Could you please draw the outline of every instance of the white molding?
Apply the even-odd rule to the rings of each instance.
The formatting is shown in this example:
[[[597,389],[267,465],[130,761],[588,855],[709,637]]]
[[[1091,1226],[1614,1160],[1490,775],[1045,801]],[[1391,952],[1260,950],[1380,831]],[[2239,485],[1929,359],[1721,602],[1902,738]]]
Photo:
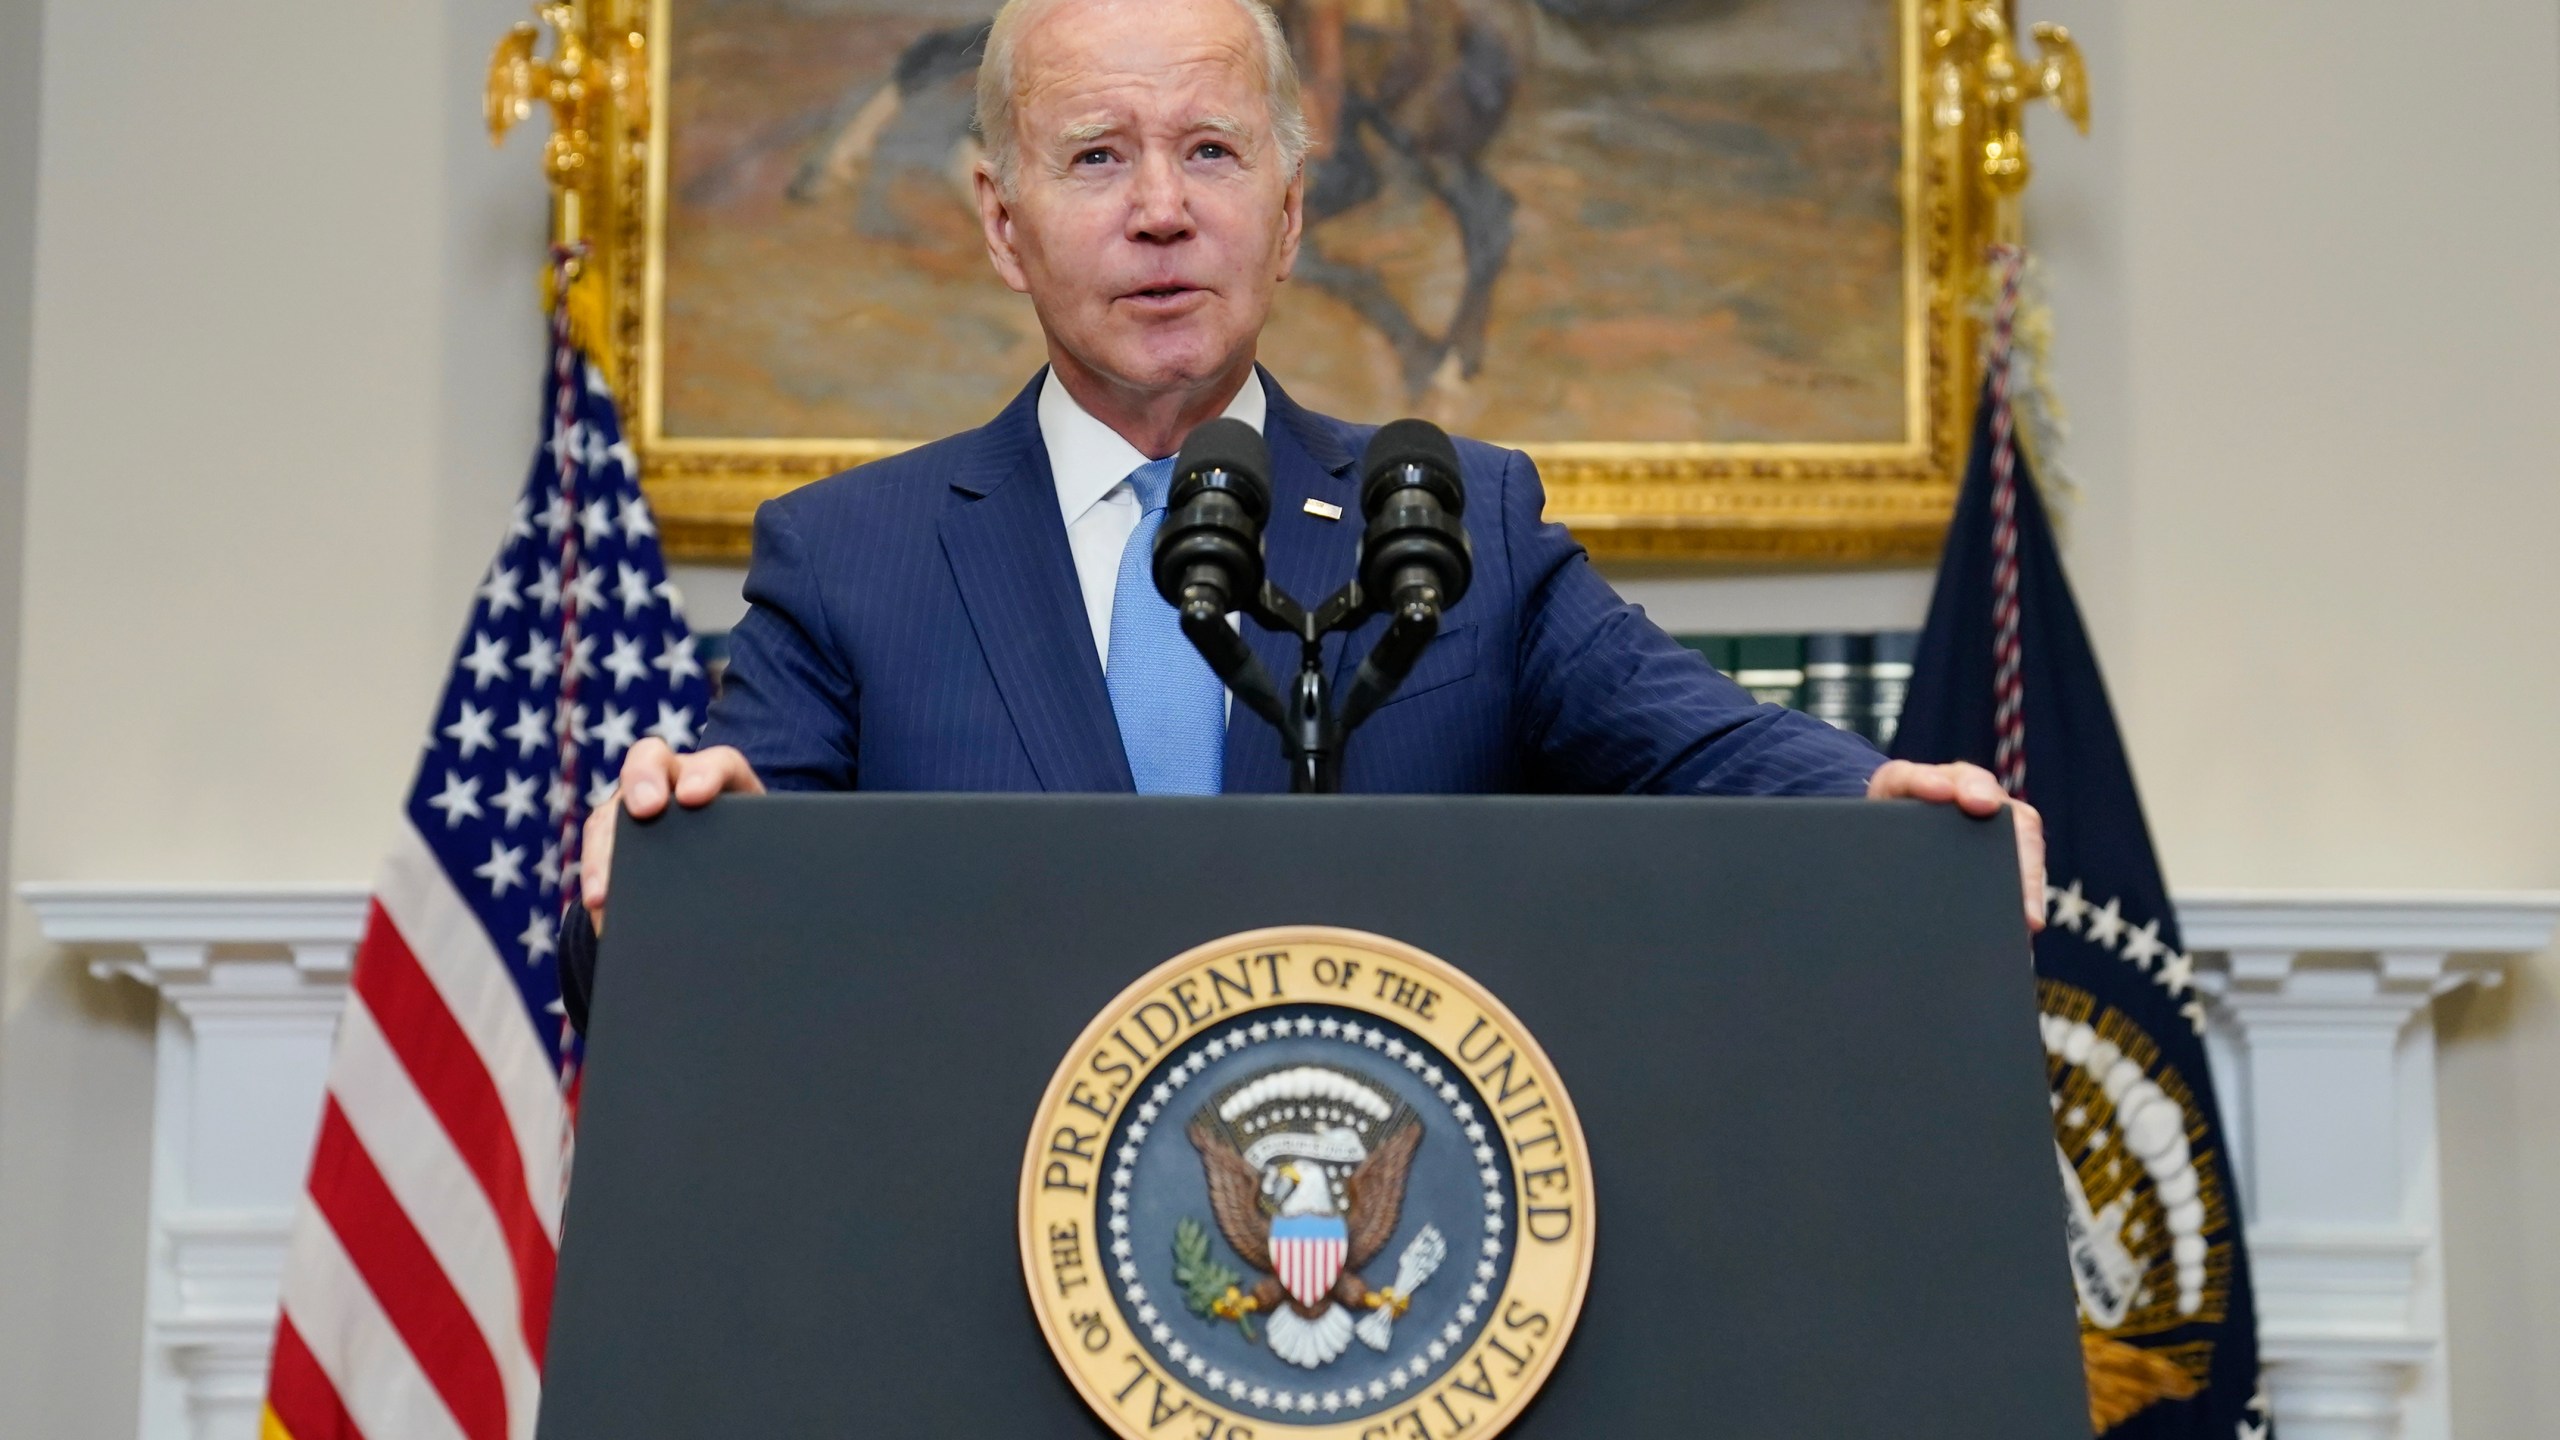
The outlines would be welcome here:
[[[307,1169],[331,1047],[370,902],[361,884],[260,886],[31,883],[19,888],[47,939],[78,951],[99,980],[129,979],[158,989],[163,1001],[156,1030],[150,1221],[139,1434],[146,1440],[256,1440],[290,1229]]]
[[[2180,893],[2176,905],[2212,1011],[2209,1041],[2252,1248],[2263,1353],[2278,1427],[2290,1440],[2448,1440],[2431,1000],[2463,983],[2498,983],[2508,957],[2545,950],[2560,922],[2560,892],[2205,890]],[[185,885],[44,882],[19,887],[49,940],[83,952],[94,975],[151,984],[164,998],[158,1041],[142,1440],[254,1440],[289,1225],[299,1199],[332,1036],[370,903],[363,884]]]
[[[2433,999],[2469,983],[2499,984],[2514,957],[2543,951],[2560,925],[2560,892],[2437,893],[2404,892],[2203,891],[2177,897],[2183,937],[2198,959],[2197,984],[2210,998],[2210,1045],[2249,1241],[2262,1354],[2277,1430],[2292,1440],[2450,1440],[2450,1364],[2446,1348]]]
[[[361,882],[277,885],[229,884],[164,885],[118,882],[27,882],[18,887],[19,896],[37,913],[46,939],[62,945],[131,948],[154,943],[288,945],[296,942],[353,943],[360,937],[369,901],[370,887]]]
[[[2179,892],[2174,898],[2183,936],[2191,949],[2213,951],[2269,949],[2297,952],[2371,952],[2398,951],[2496,955],[2536,954],[2548,946],[2560,919],[2560,891],[2325,891],[2282,889],[2208,889]]]

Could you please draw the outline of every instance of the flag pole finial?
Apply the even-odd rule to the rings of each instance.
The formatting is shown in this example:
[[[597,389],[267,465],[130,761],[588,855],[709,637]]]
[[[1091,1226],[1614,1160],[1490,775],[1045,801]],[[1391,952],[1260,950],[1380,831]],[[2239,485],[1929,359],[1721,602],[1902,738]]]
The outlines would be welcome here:
[[[1929,0],[1924,10],[1930,144],[1943,206],[1940,223],[1954,253],[1947,293],[1952,303],[1971,309],[1987,291],[1994,296],[2012,289],[2024,242],[2020,198],[2033,173],[2023,129],[2026,110],[2048,100],[2084,135],[2091,120],[2086,60],[2076,39],[2062,26],[2039,22],[2020,31],[2011,0]],[[1954,382],[1955,435],[1970,433],[1976,396],[1969,373]],[[1958,354],[1972,353],[1994,339],[1985,319],[1968,320]],[[2034,57],[2023,53],[2024,39],[2033,39]]]
[[[552,192],[552,240],[555,248],[574,253],[581,249],[603,196],[602,127],[607,123],[644,123],[647,97],[646,35],[608,0],[593,6],[585,0],[556,0],[536,7],[541,24],[518,22],[494,49],[484,91],[484,115],[493,145],[502,144],[512,127],[530,117],[537,100],[550,108],[553,128],[544,148],[544,170]],[[547,59],[537,55],[544,26],[552,33],[552,52]]]
[[[2038,52],[2032,62],[2023,55],[2006,0],[1945,0],[1930,44],[1937,58],[1930,80],[1935,124],[1941,133],[1961,137],[1970,177],[1990,204],[1992,243],[2016,243],[2016,200],[2032,174],[2023,133],[2024,112],[2034,101],[2049,100],[2085,135],[2089,128],[2089,92],[2085,60],[2077,41],[2063,26],[2039,22],[2029,31]]]

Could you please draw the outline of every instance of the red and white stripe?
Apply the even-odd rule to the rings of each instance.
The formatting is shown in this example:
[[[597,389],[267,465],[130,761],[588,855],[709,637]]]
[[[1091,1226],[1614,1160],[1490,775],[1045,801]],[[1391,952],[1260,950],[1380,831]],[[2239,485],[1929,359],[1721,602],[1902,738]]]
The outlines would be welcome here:
[[[354,968],[353,992],[341,1027],[305,1201],[290,1249],[270,1392],[268,1432],[300,1440],[410,1440],[414,1437],[519,1440],[533,1433],[558,1242],[564,1111],[557,1077],[489,938],[415,831],[404,826],[381,882]]]
[[[1345,1257],[1346,1242],[1339,1238],[1313,1239],[1275,1238],[1272,1243],[1274,1262],[1285,1289],[1302,1304],[1312,1307],[1331,1291],[1340,1273]]]
[[[2015,323],[2023,255],[2015,245],[1999,245],[1991,253],[2002,283],[1994,312],[1988,366],[1991,378],[1991,473],[1992,477],[1994,618],[1995,772],[2012,797],[2026,796],[2020,608],[2016,510],[2016,442],[2011,397]]]

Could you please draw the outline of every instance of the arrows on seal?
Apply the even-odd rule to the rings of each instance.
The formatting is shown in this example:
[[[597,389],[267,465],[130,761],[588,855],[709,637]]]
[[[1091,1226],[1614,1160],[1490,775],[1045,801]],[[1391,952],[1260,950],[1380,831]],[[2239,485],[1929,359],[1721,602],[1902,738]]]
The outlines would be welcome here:
[[[1436,1226],[1426,1225],[1407,1246],[1400,1257],[1394,1284],[1384,1293],[1385,1301],[1359,1322],[1355,1330],[1359,1338],[1375,1350],[1386,1351],[1389,1347],[1394,1316],[1401,1312],[1415,1291],[1435,1272],[1446,1257],[1446,1242]]]

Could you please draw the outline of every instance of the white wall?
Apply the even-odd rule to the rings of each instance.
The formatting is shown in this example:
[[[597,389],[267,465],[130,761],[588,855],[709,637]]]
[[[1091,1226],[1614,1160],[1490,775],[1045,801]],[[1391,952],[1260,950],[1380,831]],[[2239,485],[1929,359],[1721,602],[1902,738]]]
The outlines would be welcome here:
[[[130,1389],[141,1325],[134,1306],[97,1303],[95,1297],[138,1298],[143,1271],[135,1237],[143,1220],[145,1169],[135,1122],[149,1112],[148,1000],[85,986],[58,969],[17,992],[21,1004],[0,1004],[0,1432],[81,1434],[79,1385],[98,1384],[87,1408],[115,1410],[94,1400]],[[0,0],[0,818],[13,814],[20,606],[38,185],[43,19],[41,0]],[[103,1120],[111,1144],[84,1143],[89,1123]],[[0,886],[9,878],[8,856],[0,852]]]
[[[349,6],[314,0],[55,0],[0,1],[0,527],[22,516],[23,589],[0,534],[0,596],[23,596],[0,796],[15,765],[6,878],[346,880],[366,876],[394,817],[453,631],[529,450],[540,339],[531,308],[542,209],[529,137],[493,155],[476,131],[480,66],[517,4]],[[2560,403],[2560,14],[2544,0],[2450,0],[2423,13],[2366,0],[2311,7],[2265,0],[2027,0],[2027,17],[2071,22],[2094,59],[2099,132],[2086,141],[2039,117],[2031,233],[2052,281],[2080,481],[2071,557],[2176,885],[2560,886],[2560,771],[2546,754],[2560,704]],[[0,1434],[124,1435],[130,1419],[96,1403],[129,1387],[138,1347],[143,1010],[34,942],[20,918],[0,974]],[[2521,1435],[2560,1409],[2560,1019],[2560,957],[2543,956],[2512,991],[2453,1008],[2445,1102],[2456,1422],[2464,1435]],[[1622,577],[1681,629],[1915,623],[1923,577],[1687,577],[1651,570]],[[10,496],[16,397],[25,396],[23,512]],[[689,582],[707,613],[723,576]],[[9,368],[32,345],[31,388]]]
[[[37,189],[42,9],[40,0],[0,0],[0,829],[5,829],[13,764],[21,550],[32,329],[34,218]],[[5,854],[0,856],[0,890],[7,882]]]
[[[365,879],[391,830],[457,624],[531,450],[542,333],[535,303],[543,208],[531,141],[494,155],[478,130],[478,88],[490,45],[525,7],[487,0],[404,6],[256,0],[207,5],[91,0],[43,6],[41,92],[20,80],[35,60],[33,0],[9,0],[0,63],[0,297],[7,294],[21,148],[41,156],[34,226],[33,384],[0,387],[27,402],[23,596],[14,700],[18,784],[7,849],[12,878]],[[142,1127],[148,1104],[148,1006],[126,990],[85,980],[17,916],[0,992],[0,1434],[125,1436],[139,1351]],[[0,298],[0,356],[10,350],[9,301]]]
[[[2027,12],[2073,25],[2094,55],[2099,133],[2085,142],[2048,118],[2035,125],[2032,239],[2053,277],[2062,342],[2057,368],[2078,421],[2072,456],[2087,490],[2071,555],[2173,884],[2482,888],[2560,886],[2560,768],[2550,760],[2560,691],[2560,285],[2560,11],[2542,0],[2457,0],[2420,9],[2373,0],[2332,3],[2047,0]],[[2487,1438],[2550,1433],[2560,1415],[2560,1013],[2560,954],[2532,960],[2509,991],[2448,1004],[2442,1104],[2453,1396],[2456,1433]]]
[[[533,439],[539,199],[493,206],[490,179],[525,183],[528,154],[492,155],[475,132],[477,71],[514,5],[351,6],[292,0],[189,6],[94,0],[49,7],[21,715],[24,773],[13,856],[25,875],[364,876],[389,830],[461,611]]]

